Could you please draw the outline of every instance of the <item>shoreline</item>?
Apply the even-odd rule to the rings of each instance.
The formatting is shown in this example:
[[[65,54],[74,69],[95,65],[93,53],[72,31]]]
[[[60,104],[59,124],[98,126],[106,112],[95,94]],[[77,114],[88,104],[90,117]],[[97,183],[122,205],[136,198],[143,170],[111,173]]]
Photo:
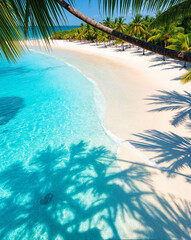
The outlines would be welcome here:
[[[106,103],[104,109],[105,110],[101,109],[100,103],[96,103],[97,101],[94,93],[94,99],[95,103],[99,109],[98,110],[98,114],[100,118],[101,123],[105,133],[109,137],[115,142],[118,144],[117,156],[119,155],[120,149],[122,145],[126,147],[124,148],[127,149],[137,156],[142,158],[145,162],[151,166],[153,166],[157,167],[157,164],[153,161],[148,158],[143,152],[135,147],[130,143],[127,140],[127,143],[124,139],[120,138],[116,135],[109,129],[105,126],[105,117],[107,113],[107,110]],[[99,96],[100,94],[103,99],[105,103],[106,102],[105,99],[105,97],[103,93],[103,89],[100,89],[100,88],[96,80],[93,78],[88,77],[85,72],[82,71],[82,70],[71,63],[67,62],[64,60],[67,65],[72,67],[74,68],[82,74],[93,84],[95,88],[95,92],[99,91]],[[42,53],[41,51],[37,51],[37,49],[32,49],[36,52]],[[119,166],[122,170],[124,168],[119,164]],[[52,57],[57,57],[54,53]],[[50,55],[44,52],[43,51],[43,54],[47,54],[48,56]],[[72,49],[68,50],[71,51],[71,50]]]
[[[81,44],[78,42],[68,42],[61,40],[56,40],[51,44],[52,50],[48,54],[59,57],[68,63],[76,67],[88,78],[93,80],[105,97],[106,105],[106,114],[103,125],[107,133],[110,132],[119,139],[122,139],[123,143],[120,143],[118,154],[118,162],[123,169],[127,169],[127,163],[124,161],[131,161],[135,163],[145,163],[144,155],[148,159],[153,156],[138,150],[140,154],[134,152],[130,144],[127,139],[133,139],[131,133],[143,133],[144,130],[151,129],[156,129],[164,132],[171,131],[182,136],[187,136],[188,132],[184,126],[176,128],[170,125],[169,121],[173,113],[166,112],[160,113],[148,113],[149,107],[142,99],[156,93],[156,90],[174,90],[181,92],[191,89],[189,84],[181,85],[179,81],[172,80],[176,77],[180,77],[185,71],[178,61],[162,62],[162,57],[155,54],[151,54],[144,56],[135,48],[126,50],[125,52],[117,51],[115,47],[107,48],[98,47],[93,44]],[[190,200],[190,191],[188,191],[189,184],[185,182],[184,176],[176,176],[176,179],[170,179],[158,169],[154,169],[152,176],[153,185],[156,191],[165,194],[172,194],[179,198]],[[42,47],[40,51],[45,51],[41,42],[40,44]],[[148,67],[153,64],[153,60],[155,67]],[[28,45],[35,45],[29,41]],[[80,57],[82,62],[77,61]],[[76,58],[76,63],[72,61]],[[110,77],[109,81],[105,78]],[[141,119],[138,119],[140,114]],[[177,190],[178,185],[180,189]],[[129,126],[126,126],[128,122]],[[40,47],[35,44],[38,48]]]

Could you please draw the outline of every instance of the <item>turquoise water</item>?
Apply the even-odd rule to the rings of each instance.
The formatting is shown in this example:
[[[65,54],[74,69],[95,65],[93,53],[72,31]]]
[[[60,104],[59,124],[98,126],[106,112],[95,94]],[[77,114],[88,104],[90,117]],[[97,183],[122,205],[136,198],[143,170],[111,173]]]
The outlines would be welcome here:
[[[27,55],[17,64],[10,64],[3,62],[0,67],[1,79],[1,90],[0,95],[1,99],[8,97],[17,97],[22,102],[17,114],[5,124],[1,126],[0,132],[1,136],[0,145],[2,147],[1,154],[1,167],[6,166],[15,161],[29,161],[34,155],[37,150],[43,150],[49,145],[56,147],[64,143],[68,145],[72,143],[77,143],[82,140],[87,141],[91,144],[95,145],[103,144],[109,148],[113,146],[113,142],[106,135],[101,125],[97,108],[94,101],[94,85],[86,79],[80,72],[59,60],[39,54],[33,52]],[[15,108],[20,105],[17,102]]]
[[[112,228],[109,224],[110,212],[106,207],[110,202],[111,195],[106,183],[112,179],[107,179],[108,170],[115,156],[117,149],[116,143],[105,134],[99,114],[104,104],[93,83],[86,79],[79,71],[60,60],[34,52],[26,54],[17,64],[11,64],[4,61],[0,61],[0,239],[102,239],[108,239],[114,236]],[[98,97],[99,106],[95,104],[95,96]]]
[[[53,32],[71,30],[71,29],[79,27],[79,26],[74,25],[72,26],[56,26],[55,25],[54,30],[50,27],[50,33],[52,34]],[[32,30],[30,26],[29,29],[29,34],[28,38],[31,39],[36,39],[36,35],[34,38],[33,34],[34,35]],[[39,34],[38,38],[40,39],[43,37]],[[22,31],[21,32],[22,34]]]

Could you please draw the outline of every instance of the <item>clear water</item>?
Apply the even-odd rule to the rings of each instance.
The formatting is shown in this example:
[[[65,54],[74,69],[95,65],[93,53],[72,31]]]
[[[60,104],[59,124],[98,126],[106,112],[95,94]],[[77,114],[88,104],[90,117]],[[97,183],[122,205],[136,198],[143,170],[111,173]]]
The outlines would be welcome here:
[[[104,132],[99,115],[99,107],[95,103],[95,86],[82,75],[79,71],[60,60],[34,52],[26,54],[17,64],[11,64],[4,61],[0,61],[0,239],[97,239],[107,239],[114,236],[113,230],[104,219],[109,218],[110,212],[107,208],[108,198],[111,194],[107,188],[102,186],[107,182],[108,169],[117,152],[117,145]]]
[[[52,34],[53,32],[71,30],[71,29],[79,27],[80,26],[76,26],[74,25],[72,26],[56,26],[55,25],[54,30],[50,27],[50,33]],[[31,27],[29,27],[29,34],[28,38],[31,39],[36,39],[36,37],[34,37],[32,31]],[[41,39],[42,37],[39,33],[38,39]],[[22,29],[21,32],[22,34]]]

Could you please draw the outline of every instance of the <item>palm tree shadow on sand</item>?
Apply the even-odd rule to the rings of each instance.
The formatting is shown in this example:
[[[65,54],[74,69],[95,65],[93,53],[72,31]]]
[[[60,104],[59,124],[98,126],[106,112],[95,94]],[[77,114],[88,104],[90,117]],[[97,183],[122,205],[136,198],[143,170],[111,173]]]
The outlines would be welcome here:
[[[130,141],[134,146],[142,150],[149,152],[154,153],[154,157],[152,158],[156,163],[160,165],[165,166],[164,171],[165,169],[169,176],[174,176],[174,173],[177,174],[177,172],[184,168],[191,168],[191,138],[186,137],[182,137],[174,133],[170,132],[168,133],[155,130],[148,130],[143,133],[137,134],[132,135],[139,139],[137,140]],[[156,105],[156,107],[149,112],[175,111],[176,113],[170,122],[174,126],[176,127],[184,123],[188,126],[186,127],[191,127],[190,121],[191,117],[191,94],[185,91],[183,95],[175,91],[168,92],[166,91],[157,91],[160,93],[147,98],[145,99],[151,101],[148,105]],[[190,176],[187,176],[187,181],[191,182],[190,181]]]
[[[151,152],[155,153],[155,156],[151,159],[154,160],[157,164],[161,164],[165,163],[165,166],[164,171],[167,170],[168,175],[171,176],[175,173],[183,168],[187,167],[191,168],[191,139],[189,138],[182,137],[171,132],[169,133],[165,133],[155,130],[148,130],[144,132],[146,133],[140,134],[134,134],[135,137],[139,138],[139,140],[130,140],[130,143],[134,145],[136,147],[145,151]],[[187,176],[189,181],[190,176]]]
[[[184,94],[181,94],[175,91],[167,92],[169,91],[158,91],[159,93],[145,99],[151,101],[148,105],[156,105],[157,107],[149,111],[152,112],[172,111],[173,111],[177,112],[171,121],[171,124],[176,127],[177,126],[185,122],[186,121],[191,120],[191,93],[184,91]]]
[[[10,166],[5,170],[0,172],[1,185],[0,216],[0,239],[39,239],[40,236],[45,239],[76,239],[80,240],[89,239],[124,239],[129,237],[123,233],[131,225],[131,219],[138,222],[141,227],[134,227],[133,233],[136,233],[139,238],[156,239],[190,239],[191,235],[190,216],[191,208],[190,204],[186,202],[182,202],[181,207],[175,204],[175,198],[171,200],[172,205],[165,199],[157,195],[154,191],[149,178],[150,174],[144,167],[131,164],[125,170],[121,170],[115,163],[115,157],[104,147],[91,147],[86,143],[82,141],[79,144],[73,145],[67,148],[63,145],[53,150],[50,146],[45,150],[38,152],[30,162],[25,164],[18,162]],[[127,216],[130,220],[125,223],[125,229],[122,229],[122,224]],[[150,201],[150,197],[157,202],[157,206]]]

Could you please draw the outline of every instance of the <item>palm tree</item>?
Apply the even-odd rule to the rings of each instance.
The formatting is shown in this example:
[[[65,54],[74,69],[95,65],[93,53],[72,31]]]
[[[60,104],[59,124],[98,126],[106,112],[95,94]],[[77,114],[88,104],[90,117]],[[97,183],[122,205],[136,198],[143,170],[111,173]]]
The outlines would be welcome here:
[[[146,29],[149,24],[149,22],[146,23],[146,21],[149,21],[147,16],[143,19],[142,15],[140,14],[136,14],[134,18],[133,17],[133,21],[129,24],[129,32],[131,36],[136,36],[134,37],[138,38],[143,41],[147,41],[148,35],[148,31],[147,33]],[[143,47],[143,55],[145,55],[145,50]]]
[[[49,44],[49,37],[54,29],[55,23],[59,26],[59,19],[64,19],[63,8],[78,18],[106,33],[138,46],[162,55],[164,55],[174,59],[191,62],[191,53],[186,53],[180,54],[180,52],[165,48],[134,38],[107,27],[91,19],[81,13],[71,6],[75,0],[68,0],[68,4],[65,0],[43,0],[39,1],[23,0],[1,0],[0,7],[1,7],[0,16],[2,20],[0,26],[1,38],[0,45],[2,53],[9,59],[13,59],[13,55],[18,56],[21,48],[17,41],[13,41],[17,38],[21,40],[23,39],[17,31],[17,26],[21,25],[26,39],[29,35],[29,26],[32,26],[33,35],[41,35],[47,44]],[[118,1],[112,0],[100,0],[99,3],[103,2],[103,4],[105,11],[112,12],[118,7],[119,7],[120,12],[127,12],[131,5],[133,12],[140,11],[143,7],[147,7],[148,10],[154,10],[156,11],[171,7],[176,10],[175,7],[181,4],[182,9],[180,11],[182,15],[187,14],[191,8],[190,4],[190,0],[178,0],[174,1],[158,0],[155,1],[151,0]],[[5,13],[1,10],[5,8]],[[12,50],[15,46],[16,51]],[[13,54],[7,55],[8,52]],[[3,21],[6,21],[5,25]],[[184,6],[184,11],[182,10]]]
[[[66,34],[64,37],[65,40],[72,41],[73,37],[74,36],[70,34]]]
[[[125,20],[127,20],[123,17],[118,17],[120,18],[115,18],[114,25],[113,27],[115,28],[113,29],[123,33],[127,30],[127,25],[125,24]],[[117,38],[115,42],[115,45],[121,44],[122,50],[123,51],[125,51],[124,44],[126,41],[125,41],[121,39]]]
[[[140,40],[133,37],[129,36],[117,31],[107,27],[89,18],[78,11],[63,0],[57,0],[60,4],[62,6],[68,11],[74,15],[75,16],[91,25],[108,34],[121,39],[125,41],[133,44],[140,47],[165,56],[178,60],[191,62],[191,54],[188,53],[180,54],[180,52],[169,49],[167,49],[163,47]],[[125,6],[125,5],[126,4],[122,5]]]
[[[81,28],[77,29],[77,30],[74,36],[75,36],[75,39],[80,41],[81,42],[82,41],[84,36],[83,30],[84,29]]]
[[[103,25],[108,26],[106,27],[111,27],[112,21],[110,17],[105,17],[107,18],[103,20]]]
[[[173,38],[171,38],[167,41],[172,44],[166,48],[169,48],[170,49],[179,51],[184,52],[191,52],[191,45],[189,39],[189,35],[187,34],[179,33]],[[186,62],[184,62],[184,67],[186,67]]]
[[[84,33],[84,38],[87,40],[91,40],[91,26],[88,24],[86,24],[83,29]]]
[[[101,31],[100,31],[98,36],[97,39],[99,43],[104,42],[104,47],[107,48],[106,42],[107,43],[109,40],[108,35],[105,33]]]
[[[126,51],[125,50],[124,44],[127,43],[125,41],[120,39],[116,39],[115,44],[116,45],[121,44],[122,51]]]
[[[154,18],[155,17],[149,17],[151,16],[147,15],[146,16],[142,18],[142,21],[146,27],[150,27],[148,26],[153,22]]]
[[[133,18],[133,21],[129,24],[130,34],[132,36],[138,37],[142,34],[145,33],[145,26],[143,21],[142,20],[142,15],[138,14]]]
[[[145,31],[144,33],[143,31],[139,38],[140,39],[144,41],[148,41],[149,35],[150,37],[150,32],[149,31]],[[143,55],[145,55],[145,50],[143,47]]]
[[[96,41],[96,45],[98,45],[98,41],[99,31],[97,28],[93,27],[92,27],[90,31],[91,35],[94,40],[95,43]]]
[[[120,17],[115,19],[115,23],[114,30],[124,33],[126,30],[127,29],[127,25],[125,24],[125,20],[127,20],[123,17]]]
[[[163,26],[157,29],[153,29],[151,32],[154,34],[148,39],[148,42],[155,42],[155,44],[158,40],[160,43],[162,47],[164,42],[164,47],[166,48],[168,44],[168,41],[171,37],[172,36],[177,33],[182,31],[182,32],[184,31],[183,28],[177,27],[173,24],[169,25]],[[165,61],[165,56],[163,56],[163,60]]]

